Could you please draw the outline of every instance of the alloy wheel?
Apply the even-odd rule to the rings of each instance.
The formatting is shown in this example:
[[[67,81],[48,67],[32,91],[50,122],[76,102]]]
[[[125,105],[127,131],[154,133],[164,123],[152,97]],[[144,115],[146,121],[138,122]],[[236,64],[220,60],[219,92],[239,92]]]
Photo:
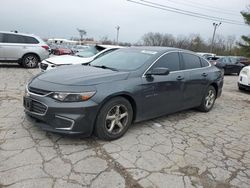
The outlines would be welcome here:
[[[32,68],[37,66],[37,63],[38,61],[36,57],[32,55],[28,56],[27,56],[24,61],[26,67]]]
[[[212,107],[215,100],[215,95],[214,90],[210,89],[208,92],[208,93],[205,99],[205,105],[207,109],[210,109]]]
[[[109,133],[115,135],[115,134],[119,134],[127,125],[128,123],[129,114],[128,113],[128,109],[123,105],[115,105],[108,111],[105,122],[105,127]]]

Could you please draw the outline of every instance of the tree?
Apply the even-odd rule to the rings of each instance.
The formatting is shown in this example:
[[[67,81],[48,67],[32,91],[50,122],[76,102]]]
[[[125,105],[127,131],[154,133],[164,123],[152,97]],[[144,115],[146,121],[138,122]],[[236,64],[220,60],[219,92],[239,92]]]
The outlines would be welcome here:
[[[244,43],[239,43],[239,45],[241,48],[249,58],[250,56],[250,37],[248,36],[243,35],[241,38],[242,38],[243,42]],[[248,11],[245,11],[241,12],[242,15],[246,24],[250,26],[250,7],[248,7]]]
[[[79,29],[77,28],[78,33],[79,31],[80,39],[81,44],[82,42],[83,36],[87,34],[87,32],[83,29]]]

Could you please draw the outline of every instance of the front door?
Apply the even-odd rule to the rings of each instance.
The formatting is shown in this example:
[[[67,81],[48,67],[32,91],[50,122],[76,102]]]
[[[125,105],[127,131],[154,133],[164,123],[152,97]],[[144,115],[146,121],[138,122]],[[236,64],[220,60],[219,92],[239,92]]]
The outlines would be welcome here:
[[[185,79],[185,75],[180,71],[180,63],[179,56],[178,52],[172,52],[166,54],[159,59],[149,70],[149,71],[155,68],[161,67],[168,68],[171,72],[167,75],[157,75],[147,76],[142,78],[143,88],[142,101],[143,99],[143,108],[144,114],[147,118],[151,118],[166,114],[172,113],[177,111],[182,108],[183,95],[182,91],[184,87]]]

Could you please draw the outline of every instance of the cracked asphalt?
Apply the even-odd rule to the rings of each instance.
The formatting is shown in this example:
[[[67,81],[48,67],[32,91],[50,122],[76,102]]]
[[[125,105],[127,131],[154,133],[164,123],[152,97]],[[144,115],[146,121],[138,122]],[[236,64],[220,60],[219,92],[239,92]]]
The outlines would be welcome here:
[[[212,111],[208,113],[202,113],[195,110],[189,110],[132,125],[128,132],[121,139],[110,142],[104,142],[93,137],[89,138],[63,136],[43,131],[33,125],[32,120],[26,117],[23,110],[22,101],[25,85],[32,76],[40,71],[36,69],[23,69],[16,65],[4,65],[0,64],[0,187],[42,187],[105,187],[109,188],[138,187],[152,187],[189,188],[193,187],[216,188],[225,188],[229,187],[250,188],[250,93],[237,91],[237,76],[226,76],[222,95],[217,101]]]

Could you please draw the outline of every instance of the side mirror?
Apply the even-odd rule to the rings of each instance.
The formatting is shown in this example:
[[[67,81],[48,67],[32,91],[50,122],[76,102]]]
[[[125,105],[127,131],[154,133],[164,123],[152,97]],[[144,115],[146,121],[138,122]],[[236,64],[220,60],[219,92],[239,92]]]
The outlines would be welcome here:
[[[151,70],[146,73],[147,76],[156,75],[168,75],[169,73],[170,72],[168,68],[158,67],[159,68],[155,68]]]

